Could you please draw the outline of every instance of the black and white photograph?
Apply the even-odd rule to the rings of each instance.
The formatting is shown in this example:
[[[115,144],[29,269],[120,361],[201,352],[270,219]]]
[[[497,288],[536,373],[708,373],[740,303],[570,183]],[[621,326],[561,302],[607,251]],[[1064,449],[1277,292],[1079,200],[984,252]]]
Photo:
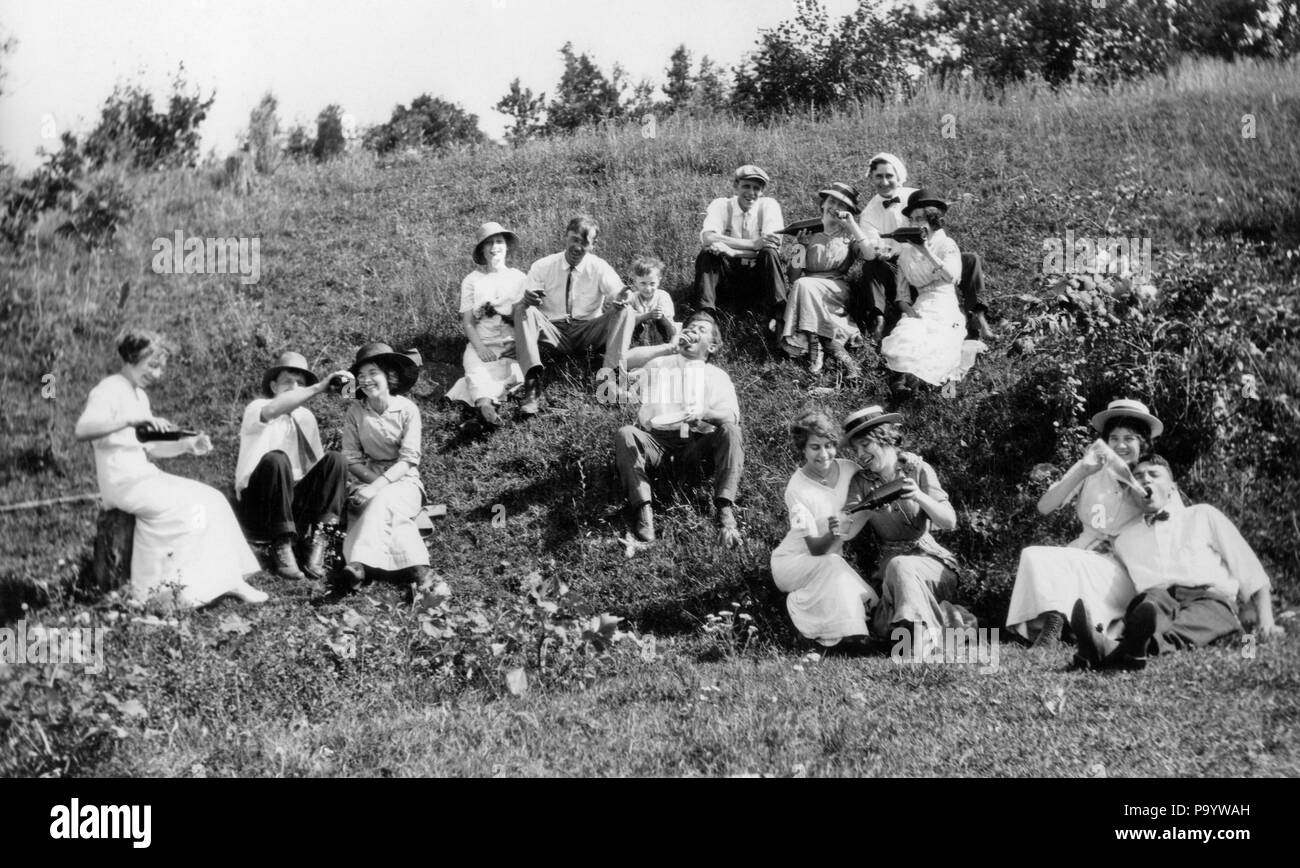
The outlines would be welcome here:
[[[165,803],[214,791],[213,779],[251,779],[259,813],[279,808],[267,778],[478,779],[487,800],[501,779],[759,779],[837,779],[810,800],[868,804],[864,779],[1071,779],[1038,805],[1023,782],[1010,802],[1052,818],[1091,786],[1077,841],[1169,840],[1231,846],[1265,836],[1265,799],[1203,781],[1300,777],[1300,2],[1260,0],[1,0],[0,52],[0,778],[155,782],[151,813],[90,789],[26,789],[33,840],[120,839],[117,850],[156,848],[184,822]],[[904,823],[938,792],[925,784],[892,808]],[[1186,781],[1145,800],[1132,779]]]

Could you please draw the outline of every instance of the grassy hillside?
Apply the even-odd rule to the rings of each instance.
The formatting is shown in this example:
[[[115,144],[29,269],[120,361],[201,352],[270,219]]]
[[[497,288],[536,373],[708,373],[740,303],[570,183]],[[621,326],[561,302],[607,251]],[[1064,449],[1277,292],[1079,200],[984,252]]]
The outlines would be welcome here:
[[[91,450],[72,441],[71,430],[89,386],[117,367],[111,337],[124,322],[148,322],[172,336],[183,349],[151,396],[156,412],[210,432],[217,450],[207,458],[172,460],[168,468],[224,488],[233,476],[239,415],[269,358],[298,348],[321,369],[349,363],[356,346],[371,338],[422,349],[428,365],[417,398],[424,414],[423,477],[432,498],[449,506],[430,543],[432,561],[460,599],[509,600],[521,574],[536,567],[568,583],[577,609],[623,614],[642,631],[690,635],[710,612],[743,600],[771,654],[797,646],[766,566],[785,529],[781,492],[794,466],[786,425],[816,386],[840,386],[821,401],[837,414],[888,398],[873,354],[866,383],[853,389],[770,355],[757,335],[741,327],[723,359],[741,395],[748,455],[740,502],[744,548],[715,551],[702,488],[686,490],[662,506],[661,542],[630,557],[624,550],[611,435],[633,413],[594,402],[589,386],[596,360],[561,368],[545,415],[480,441],[460,433],[461,411],[440,399],[456,376],[463,340],[455,311],[476,225],[495,218],[520,234],[517,267],[558,249],[565,219],[576,210],[591,212],[603,226],[596,251],[622,272],[636,253],[653,252],[669,263],[669,288],[686,291],[703,209],[741,162],[765,166],[789,220],[813,215],[817,185],[835,179],[864,185],[867,160],[879,149],[902,155],[912,178],[955,202],[948,225],[960,246],[983,253],[1000,338],[950,400],[922,395],[907,406],[910,446],[936,466],[957,506],[960,528],[941,537],[969,566],[963,592],[987,622],[1000,625],[1019,549],[1032,542],[1064,542],[1076,533],[1072,514],[1040,518],[1032,506],[1044,484],[1029,475],[1038,462],[1067,466],[1086,435],[1086,418],[1137,381],[1161,384],[1149,398],[1170,428],[1163,443],[1193,500],[1214,502],[1236,520],[1275,578],[1283,607],[1295,600],[1300,574],[1295,546],[1300,490],[1293,463],[1300,379],[1295,333],[1300,235],[1300,101],[1295,66],[1201,66],[1113,93],[1011,91],[996,105],[957,93],[928,92],[910,104],[746,128],[726,121],[662,123],[651,140],[634,128],[424,161],[378,164],[367,154],[324,165],[287,166],[246,199],[218,190],[198,171],[129,179],[140,207],[112,250],[84,253],[51,236],[4,263],[0,366],[0,503],[95,490]],[[1015,338],[1038,331],[1051,299],[1039,280],[1043,239],[1074,234],[1151,236],[1159,291],[1203,301],[1196,323],[1216,321],[1221,341],[1250,342],[1257,397],[1244,391],[1237,363],[1219,344],[1188,342],[1186,384],[1119,340],[1088,349],[1121,360],[1111,372],[1065,366],[1074,337],[1065,333],[1030,349]],[[15,618],[22,599],[61,598],[89,551],[95,507],[75,505],[0,515],[2,614]],[[152,274],[150,244],[179,230],[191,236],[260,236],[263,276],[253,287],[231,276]],[[312,621],[303,592],[262,580],[279,602],[255,616],[271,633]],[[194,684],[154,695],[191,726]],[[341,405],[318,404],[323,430],[336,430]],[[403,715],[430,697],[387,697]],[[704,762],[689,767],[713,773],[746,769]],[[57,378],[53,399],[40,394],[46,372]],[[128,761],[122,771],[177,771]],[[1255,138],[1242,138],[1244,114],[1255,117]],[[850,763],[826,771],[861,773],[874,767]],[[360,689],[362,671],[335,676]],[[932,757],[910,768],[940,772]],[[231,768],[265,772],[245,758]],[[651,763],[632,771],[683,770]],[[305,684],[312,670],[284,677]],[[956,136],[942,135],[950,113]]]

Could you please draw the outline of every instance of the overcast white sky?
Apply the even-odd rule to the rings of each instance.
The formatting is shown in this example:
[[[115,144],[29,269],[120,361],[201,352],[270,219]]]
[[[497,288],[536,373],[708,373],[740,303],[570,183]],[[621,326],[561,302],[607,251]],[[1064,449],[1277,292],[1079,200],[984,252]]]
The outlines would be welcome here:
[[[282,123],[310,122],[327,103],[338,103],[363,126],[387,120],[394,106],[426,92],[458,103],[479,116],[481,128],[494,138],[501,135],[506,119],[491,109],[516,75],[535,92],[552,92],[562,70],[559,49],[566,41],[591,54],[606,73],[617,60],[635,81],[648,76],[659,86],[673,47],[685,42],[696,62],[704,54],[729,67],[754,46],[759,27],[771,27],[794,13],[790,0],[380,0],[0,0],[0,31],[19,40],[16,49],[0,61],[7,71],[0,100],[0,151],[24,172],[37,165],[36,147],[54,148],[61,130],[87,131],[116,82],[139,81],[162,98],[179,63],[184,63],[187,80],[217,97],[203,132],[203,150],[229,151],[261,95],[269,89],[279,98]],[[856,6],[855,0],[827,0],[832,15],[846,14]]]

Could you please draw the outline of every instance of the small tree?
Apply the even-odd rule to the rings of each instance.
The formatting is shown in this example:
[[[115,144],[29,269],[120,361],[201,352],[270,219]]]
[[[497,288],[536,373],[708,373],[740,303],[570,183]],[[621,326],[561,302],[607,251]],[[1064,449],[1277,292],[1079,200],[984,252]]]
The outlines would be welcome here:
[[[495,110],[511,118],[511,122],[506,129],[506,138],[513,146],[518,147],[540,132],[544,126],[540,120],[545,108],[545,92],[535,97],[530,89],[521,87],[520,79],[516,77],[510,84],[510,91],[495,104]]]
[[[547,111],[546,133],[570,132],[583,125],[621,116],[624,112],[620,86],[624,75],[620,67],[616,65],[610,77],[606,77],[587,54],[576,54],[571,43],[567,43],[560,49],[565,61],[565,69]]]
[[[395,108],[389,121],[370,129],[365,136],[365,146],[381,154],[408,147],[423,147],[440,150],[459,143],[478,144],[486,140],[478,125],[478,116],[464,111],[460,106],[424,93],[412,101],[410,108],[399,105]]]
[[[268,91],[262,98],[258,105],[252,110],[246,136],[248,146],[253,156],[254,167],[259,174],[272,174],[278,166],[280,155],[278,140],[280,129],[277,113],[277,101],[273,94]]]
[[[205,99],[196,91],[190,93],[184,81],[182,65],[173,80],[172,91],[166,112],[155,110],[152,95],[138,85],[117,86],[103,105],[98,123],[80,144],[80,151],[92,171],[112,162],[123,163],[133,168],[148,170],[159,168],[190,167],[196,165],[199,152],[198,128],[215,100],[215,93]]]
[[[666,71],[666,83],[661,87],[667,99],[665,109],[669,112],[676,112],[682,110],[690,103],[695,87],[695,83],[691,76],[691,61],[690,54],[684,44],[679,44],[670,57],[669,65]]]
[[[312,156],[319,162],[331,159],[343,153],[346,145],[346,141],[343,133],[342,108],[336,104],[331,104],[321,111],[317,119],[317,132],[312,148]]]

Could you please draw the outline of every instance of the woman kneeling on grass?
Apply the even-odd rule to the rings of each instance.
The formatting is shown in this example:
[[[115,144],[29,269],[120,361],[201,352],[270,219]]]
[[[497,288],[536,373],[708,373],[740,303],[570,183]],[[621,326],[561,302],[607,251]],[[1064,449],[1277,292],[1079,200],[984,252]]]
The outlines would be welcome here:
[[[843,543],[862,529],[862,519],[855,522],[843,513],[850,481],[859,469],[855,462],[837,458],[837,433],[833,421],[822,412],[808,411],[790,425],[795,446],[804,461],[784,490],[791,529],[771,557],[771,569],[776,586],[787,594],[787,607],[793,624],[803,636],[829,647],[847,638],[867,636],[866,612],[876,604],[877,596],[842,555]]]
[[[1109,637],[1117,638],[1122,629],[1124,614],[1136,591],[1126,570],[1111,552],[1111,544],[1120,531],[1141,514],[1143,493],[1130,472],[1164,427],[1142,402],[1124,399],[1110,402],[1108,409],[1093,417],[1092,426],[1104,438],[1093,443],[1079,460],[1041,496],[1037,506],[1040,513],[1047,516],[1078,494],[1076,510],[1083,532],[1067,546],[1031,546],[1022,551],[1008,612],[1007,627],[1027,639],[1032,638],[1034,647],[1053,647],[1059,639],[1066,620],[1076,601],[1082,599],[1096,622],[1106,624]]]
[[[346,565],[336,580],[340,590],[353,590],[366,580],[366,568],[387,573],[402,571],[395,579],[408,582],[421,582],[428,570],[429,556],[415,523],[423,503],[424,491],[418,468],[422,452],[420,410],[402,394],[412,389],[419,375],[419,362],[409,354],[397,353],[386,344],[374,341],[359,349],[351,372],[357,379],[357,401],[348,408],[344,417],[342,451],[349,468],[349,527],[342,547]]]
[[[495,222],[488,222],[479,227],[472,257],[477,267],[462,281],[460,312],[468,343],[463,356],[464,377],[457,381],[446,397],[475,405],[486,426],[497,427],[501,422],[497,408],[512,386],[522,384],[523,376],[517,361],[504,356],[514,348],[514,326],[504,318],[523,297],[527,279],[524,273],[505,264],[508,253],[516,246],[516,235]]]
[[[84,411],[76,423],[75,438],[93,443],[99,487],[104,506],[132,514],[136,518],[131,561],[131,596],[138,601],[151,601],[167,607],[200,607],[228,594],[250,603],[263,603],[268,595],[248,584],[245,578],[260,569],[226,498],[216,489],[196,481],[165,473],[148,459],[192,454],[200,457],[213,450],[207,434],[177,438],[178,430],[170,421],[153,415],[146,390],[162,380],[168,354],[160,335],[147,330],[127,330],[116,347],[124,363],[119,372],[104,379],[89,393]]]
[[[956,528],[956,514],[934,470],[920,456],[900,450],[902,416],[874,406],[857,411],[845,419],[841,448],[854,451],[862,468],[851,482],[847,501],[850,510],[866,504],[877,504],[856,514],[863,517],[880,548],[880,560],[876,575],[881,585],[881,601],[872,618],[872,634],[883,640],[896,640],[895,629],[904,628],[916,648],[928,648],[942,642],[942,628],[975,627],[977,621],[966,609],[949,601],[956,589],[958,565],[954,555],[936,542],[929,532],[932,523],[942,531]]]

